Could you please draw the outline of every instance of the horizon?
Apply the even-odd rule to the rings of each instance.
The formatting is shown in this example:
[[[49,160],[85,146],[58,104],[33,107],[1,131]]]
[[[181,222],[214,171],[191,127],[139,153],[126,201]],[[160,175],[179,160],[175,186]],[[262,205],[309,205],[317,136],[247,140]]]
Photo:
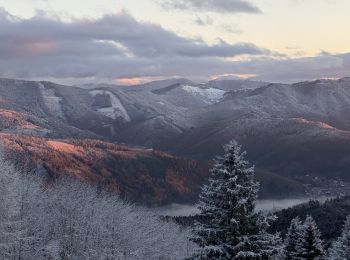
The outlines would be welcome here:
[[[197,85],[205,84],[209,82],[216,81],[231,81],[264,82],[270,84],[286,84],[291,85],[299,83],[319,81],[318,80],[336,81],[344,79],[350,79],[350,76],[344,76],[346,77],[332,78],[317,78],[292,82],[285,82],[256,80],[249,78],[246,79],[242,78],[222,78],[210,79],[206,81],[197,81],[191,80],[187,78],[182,77],[178,77],[166,78],[155,80],[146,81],[132,84],[121,84],[106,82],[87,82],[83,84],[70,84],[60,83],[59,80],[55,82],[55,79],[51,80],[30,79],[22,78],[18,78],[0,77],[0,80],[15,80],[33,82],[49,82],[54,84],[70,86],[75,87],[80,87],[92,84],[94,88],[100,85],[122,86],[129,87],[146,85],[152,83],[165,81],[172,80],[187,80]]]
[[[188,1],[158,0],[132,1],[120,0],[84,1],[84,9],[81,1],[36,0],[18,1],[0,0],[0,76],[32,80],[46,80],[70,85],[101,82],[122,85],[135,85],[153,81],[178,77],[200,82],[223,77],[232,77],[262,81],[289,83],[313,80],[321,78],[341,78],[349,75],[350,67],[350,38],[342,25],[350,23],[350,18],[345,11],[350,9],[350,2],[345,0],[312,0],[308,1],[292,0],[283,0],[278,2],[270,0],[220,0]]]

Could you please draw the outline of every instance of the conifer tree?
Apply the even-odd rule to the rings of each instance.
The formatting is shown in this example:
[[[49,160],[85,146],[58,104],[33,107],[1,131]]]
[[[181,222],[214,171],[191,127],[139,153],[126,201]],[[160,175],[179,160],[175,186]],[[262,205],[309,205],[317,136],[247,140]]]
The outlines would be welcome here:
[[[290,226],[286,235],[285,241],[285,256],[287,260],[289,260],[296,259],[300,253],[299,251],[301,246],[303,228],[302,223],[299,218],[300,217],[295,217],[297,218],[292,219]]]
[[[307,216],[303,226],[302,240],[300,246],[300,256],[302,259],[313,260],[320,259],[324,254],[324,249],[322,243],[320,231],[319,231],[315,222],[311,216]]]
[[[203,187],[199,204],[200,214],[199,219],[194,228],[194,236],[192,240],[198,244],[200,248],[194,255],[194,259],[270,259],[280,252],[280,241],[279,236],[271,235],[266,232],[269,220],[261,213],[255,211],[255,204],[259,187],[258,183],[254,181],[254,168],[249,166],[249,162],[245,160],[246,152],[241,152],[241,148],[236,141],[232,141],[223,147],[225,152],[224,157],[217,157],[209,180],[209,184]]]
[[[350,216],[348,216],[343,227],[341,236],[334,242],[329,250],[329,259],[332,260],[338,260],[349,259],[350,255]]]

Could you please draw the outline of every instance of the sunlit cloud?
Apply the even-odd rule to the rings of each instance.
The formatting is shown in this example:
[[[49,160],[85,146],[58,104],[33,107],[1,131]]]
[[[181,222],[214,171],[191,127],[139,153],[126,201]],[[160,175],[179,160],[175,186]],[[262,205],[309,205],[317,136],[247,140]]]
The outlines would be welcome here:
[[[242,79],[246,80],[248,79],[252,79],[258,76],[255,74],[242,74],[226,73],[228,74],[215,75],[210,77],[210,80],[225,79]]]
[[[145,83],[158,80],[162,80],[164,78],[162,77],[133,77],[131,78],[117,78],[113,80],[113,82],[119,85],[136,85]]]

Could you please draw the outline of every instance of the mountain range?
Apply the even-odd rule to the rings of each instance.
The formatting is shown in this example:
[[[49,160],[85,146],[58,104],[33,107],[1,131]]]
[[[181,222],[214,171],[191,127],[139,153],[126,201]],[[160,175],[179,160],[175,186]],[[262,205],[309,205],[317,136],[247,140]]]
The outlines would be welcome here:
[[[248,158],[256,167],[257,177],[262,182],[261,196],[274,197],[302,196],[305,192],[305,176],[316,178],[339,179],[350,183],[350,177],[347,173],[350,163],[350,77],[337,80],[320,80],[290,84],[271,83],[246,80],[215,80],[200,84],[184,79],[173,79],[132,86],[122,86],[107,84],[91,84],[79,86],[66,86],[53,83],[5,79],[0,79],[0,120],[1,138],[12,154],[31,155],[33,165],[37,167],[39,161],[50,175],[65,171],[92,181],[94,175],[98,176],[98,183],[113,183],[122,195],[134,201],[150,203],[194,202],[200,186],[207,180],[209,161],[222,152],[222,145],[234,138],[238,140],[248,152]],[[58,164],[47,158],[47,153],[67,163]],[[90,159],[96,157],[100,158],[96,169]],[[167,181],[167,172],[174,172],[170,185]],[[152,163],[144,163],[144,157],[151,158]],[[120,148],[132,157],[121,155]],[[141,173],[144,169],[147,173],[145,178]],[[69,170],[64,168],[70,164]]]

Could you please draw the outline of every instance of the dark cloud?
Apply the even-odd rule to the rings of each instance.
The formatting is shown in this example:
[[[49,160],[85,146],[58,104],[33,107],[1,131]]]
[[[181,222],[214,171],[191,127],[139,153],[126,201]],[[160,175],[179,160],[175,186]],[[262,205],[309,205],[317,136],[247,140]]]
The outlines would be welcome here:
[[[41,13],[29,19],[22,19],[12,16],[3,9],[0,12],[0,68],[2,74],[11,73],[21,77],[41,76],[64,77],[118,77],[132,72],[136,75],[160,75],[167,70],[163,67],[171,60],[191,59],[199,61],[203,59],[220,60],[224,58],[230,58],[241,55],[275,55],[270,51],[250,43],[243,43],[231,44],[219,39],[216,44],[210,45],[199,39],[191,39],[182,37],[155,24],[139,22],[125,12],[113,15],[107,15],[98,19],[74,19],[68,22]]]
[[[74,20],[71,22],[64,22],[60,20],[44,16],[36,16],[27,20],[18,20],[6,19],[6,12],[2,16],[0,12],[0,41],[5,47],[0,51],[15,56],[17,54],[24,55],[31,50],[31,46],[39,51],[40,44],[44,48],[44,43],[48,49],[50,44],[55,45],[55,49],[52,45],[52,53],[66,51],[71,44],[81,43],[82,48],[89,49],[94,52],[94,48],[103,52],[106,51],[113,54],[119,54],[124,53],[139,57],[152,58],[163,56],[198,56],[231,57],[243,54],[266,54],[268,51],[251,44],[231,44],[221,41],[217,44],[213,45],[209,45],[201,40],[195,40],[181,37],[172,32],[166,30],[158,25],[147,23],[140,23],[126,13],[122,13],[114,15],[108,15],[96,20]],[[19,43],[17,47],[12,47],[13,42]]]
[[[158,25],[147,23],[140,23],[126,13],[122,13],[114,15],[107,15],[100,19],[94,20],[75,20],[71,22],[67,22],[42,16],[37,16],[27,20],[17,20],[7,19],[6,13],[0,14],[1,29],[0,32],[0,41],[5,47],[0,51],[12,55],[17,53],[24,54],[31,51],[30,46],[36,46],[39,52],[40,44],[44,47],[52,44],[52,52],[60,52],[69,49],[71,43],[74,47],[74,42],[83,44],[82,48],[87,48],[92,50],[94,47],[102,52],[108,51],[115,54],[128,53],[135,56],[142,57],[179,56],[198,56],[231,57],[243,54],[264,54],[269,52],[252,44],[229,44],[221,40],[216,45],[209,45],[203,41],[184,38],[164,29]],[[19,42],[19,45],[11,47],[13,42]],[[8,48],[14,48],[9,52]]]
[[[257,74],[257,79],[279,81],[293,81],[323,77],[339,77],[346,76],[350,70],[350,54],[336,55],[324,55],[313,58],[295,59],[289,59],[273,52],[250,43],[231,44],[219,39],[216,44],[210,45],[201,40],[188,39],[166,30],[158,25],[139,22],[126,13],[105,16],[99,19],[73,19],[69,23],[58,18],[53,18],[43,13],[30,19],[19,19],[0,9],[0,76],[5,77],[36,79],[52,79],[60,82],[99,81],[107,82],[117,78],[149,77],[164,78],[176,76],[187,77],[193,79],[206,79],[212,76],[226,74]],[[241,55],[249,57],[249,61],[233,61],[232,58]]]
[[[168,10],[189,10],[199,12],[208,12],[229,13],[261,13],[261,10],[256,6],[249,2],[245,0],[165,0],[161,2],[162,7]]]

